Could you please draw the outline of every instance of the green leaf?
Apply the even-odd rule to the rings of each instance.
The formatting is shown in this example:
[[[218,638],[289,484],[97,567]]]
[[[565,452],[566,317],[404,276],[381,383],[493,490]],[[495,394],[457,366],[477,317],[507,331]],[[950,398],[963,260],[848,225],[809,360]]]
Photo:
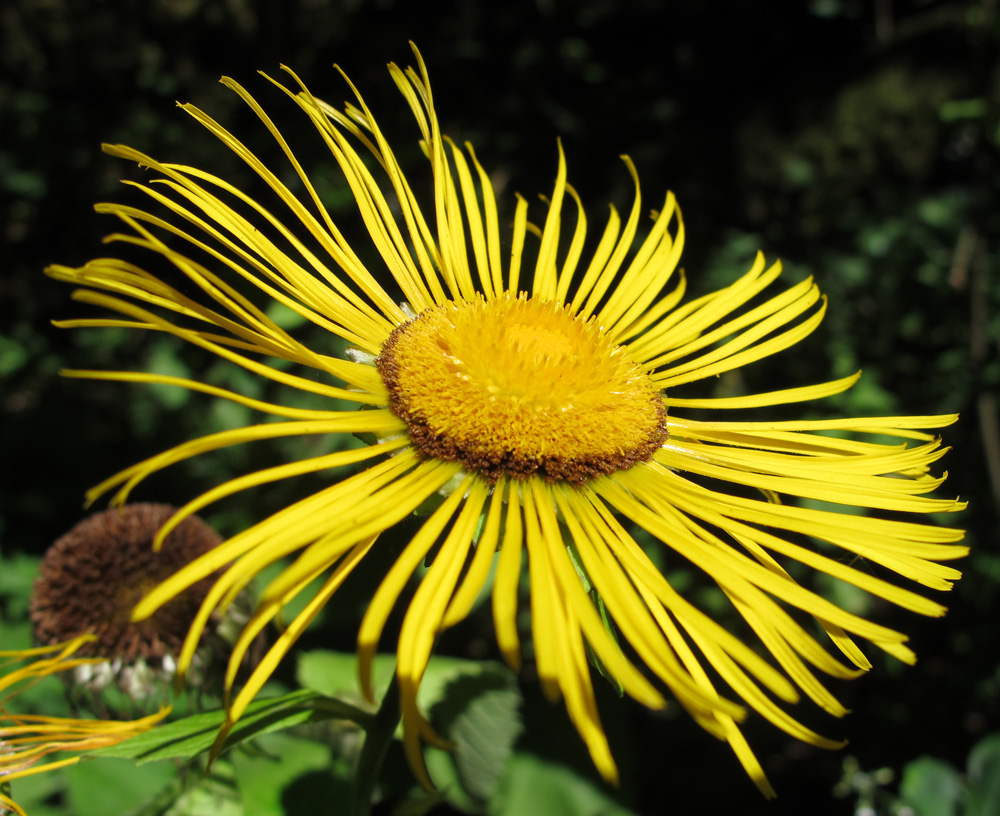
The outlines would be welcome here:
[[[76,816],[107,816],[111,814],[126,814],[139,809],[174,778],[177,768],[170,765],[152,765],[140,768],[122,760],[111,760],[99,762],[85,762],[68,767],[63,771],[67,784],[67,798],[70,812]]]
[[[213,765],[210,773],[203,776],[178,795],[173,797],[164,810],[157,812],[157,816],[225,816],[244,816],[244,807],[236,783],[235,773],[231,764],[225,759],[221,759]]]
[[[445,802],[454,809],[464,813],[479,816],[486,813],[484,801],[466,791],[455,761],[450,752],[427,748],[424,752],[426,766],[430,777],[436,789],[435,794],[428,797],[422,795],[423,792],[413,794],[407,800],[407,811],[422,814],[432,809],[436,803]]]
[[[947,101],[941,104],[938,111],[939,118],[945,122],[950,122],[983,118],[988,113],[990,106],[987,100],[983,98],[969,98],[967,99],[955,99]]]
[[[392,741],[399,729],[401,710],[401,705],[398,681],[393,677],[380,703],[371,725],[368,729],[357,760],[352,788],[350,813],[356,816],[368,816],[379,776],[387,753]]]
[[[471,664],[451,667],[457,670],[446,683],[438,701],[431,711],[431,719],[438,733],[455,743],[454,751],[426,750],[428,768],[436,785],[452,805],[469,813],[483,813],[487,802],[493,795],[522,728],[520,713],[521,697],[513,673],[503,665],[496,663]]]
[[[444,796],[438,791],[424,791],[418,788],[408,794],[405,799],[396,804],[393,810],[393,816],[424,816],[432,812],[440,805],[446,801]]]
[[[29,600],[34,582],[38,575],[40,558],[19,553],[13,553],[3,557],[0,572],[0,596],[9,596],[8,605],[7,613],[11,618],[20,617],[26,619]],[[9,645],[5,631],[4,649],[12,649],[18,647]]]
[[[245,816],[281,816],[285,814],[302,814],[322,812],[340,812],[332,803],[340,801],[346,806],[349,794],[349,786],[345,780],[339,780],[329,773],[332,755],[331,748],[327,745],[286,734],[270,734],[260,739],[257,745],[261,750],[254,755],[236,753],[231,756],[243,802]],[[319,802],[329,803],[327,810],[317,806]]]
[[[510,758],[496,794],[488,809],[489,816],[636,816],[633,812],[617,803],[593,783],[579,776],[567,767],[549,762],[530,754],[516,752]]]
[[[1000,816],[1000,734],[994,734],[984,738],[974,746],[969,755],[967,765],[969,790],[967,804],[967,816]]]
[[[247,406],[225,400],[216,400],[211,403],[205,418],[206,429],[216,432],[239,428],[252,424],[254,417],[254,412]]]
[[[430,659],[418,693],[418,702],[424,711],[429,711],[449,693],[449,684],[457,678],[464,675],[477,675],[485,671],[492,671],[495,666],[506,672],[508,670],[500,664],[490,661],[483,662],[451,657],[435,656]]]
[[[344,699],[360,698],[358,671],[358,661],[356,653],[343,653],[324,650],[313,650],[299,655],[296,667],[296,678],[299,685],[329,697]],[[377,699],[381,699],[391,679],[395,669],[395,655],[376,655],[373,664],[373,681]]]
[[[278,327],[287,331],[291,331],[300,327],[307,322],[306,318],[284,304],[276,300],[272,300],[269,304],[266,310],[267,317],[275,323]]]
[[[965,787],[959,772],[946,762],[929,757],[922,757],[908,763],[904,768],[900,791],[901,798],[912,807],[918,816],[954,816],[965,791]]]
[[[589,643],[585,641],[585,648],[589,662],[614,688],[619,698],[624,698],[624,688],[620,680],[611,673]],[[589,594],[596,607],[597,607],[606,630],[619,648],[621,654],[620,642],[617,627],[607,610],[603,599],[596,590],[592,590]]]
[[[60,794],[65,790],[66,780],[62,774],[53,772],[35,774],[9,783],[10,791],[17,803],[31,816],[65,816],[66,812],[60,801]]]
[[[299,684],[327,697],[341,698],[360,697],[358,675],[358,660],[355,652],[344,653],[322,650],[313,650],[299,655],[296,672],[296,679]],[[429,710],[445,695],[447,685],[458,676],[465,674],[475,675],[482,672],[484,666],[498,666],[493,663],[484,663],[457,658],[434,656],[430,660],[419,689],[418,703],[425,710]],[[394,673],[396,659],[394,654],[378,654],[373,661],[373,679],[377,699],[381,699]]]
[[[189,368],[180,358],[178,344],[166,338],[159,338],[154,345],[147,364],[147,368],[151,373],[167,376],[186,378],[192,376]],[[188,389],[176,386],[159,384],[152,384],[148,386],[149,393],[168,409],[176,409],[186,404],[190,398],[191,393]]]
[[[621,652],[617,628],[610,616],[600,594],[592,584],[583,565],[575,546],[567,543],[566,549],[584,588],[599,611],[604,627]],[[624,688],[618,679],[608,671],[603,662],[588,642],[584,642],[589,664],[614,687],[620,699],[624,695]],[[570,537],[566,536],[567,542]]]
[[[251,704],[232,730],[226,742],[228,748],[265,733],[286,729],[293,726],[332,718],[350,720],[364,727],[370,722],[370,714],[347,703],[325,697],[305,688],[280,697],[257,701]],[[134,759],[138,764],[165,759],[189,759],[209,749],[214,742],[219,729],[226,717],[223,709],[198,714],[160,726],[117,745],[91,752],[88,756],[115,757]]]
[[[455,743],[454,751],[427,750],[425,754],[432,779],[452,806],[471,813],[482,813],[487,800],[492,796],[522,726],[520,715],[521,696],[513,673],[502,664],[433,656],[429,663],[418,692],[418,705],[426,711],[439,734]],[[340,697],[357,693],[357,654],[315,650],[300,655],[297,666],[297,679],[300,684],[327,695]],[[393,675],[395,663],[394,655],[379,655],[375,658],[373,671],[377,694],[381,698]]]
[[[0,378],[18,372],[31,358],[30,351],[22,344],[13,339],[0,336]]]

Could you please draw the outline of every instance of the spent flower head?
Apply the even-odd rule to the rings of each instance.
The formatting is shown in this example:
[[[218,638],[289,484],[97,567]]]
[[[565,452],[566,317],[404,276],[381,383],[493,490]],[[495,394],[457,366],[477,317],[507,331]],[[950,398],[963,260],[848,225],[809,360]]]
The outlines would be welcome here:
[[[152,200],[151,211],[118,204],[97,205],[126,228],[108,239],[145,249],[173,268],[161,277],[123,259],[98,258],[77,269],[53,265],[48,274],[79,286],[73,298],[120,315],[64,321],[63,326],[122,326],[172,334],[255,375],[330,400],[327,411],[285,406],[195,380],[153,373],[73,371],[75,377],[176,385],[243,405],[277,420],[209,434],[126,469],[90,491],[91,500],[117,487],[119,502],[147,475],[191,457],[244,442],[302,435],[360,435],[370,442],[239,476],[188,502],[160,532],[161,539],[193,512],[241,490],[317,471],[333,472],[332,483],[238,534],[152,589],[135,610],[144,619],[190,586],[221,570],[192,626],[178,663],[187,669],[204,624],[257,574],[283,558],[293,559],[271,582],[232,653],[227,680],[231,727],[300,635],[361,560],[386,558],[377,538],[438,497],[437,505],[391,563],[361,622],[358,640],[362,691],[372,697],[371,665],[388,618],[420,566],[433,554],[406,610],[396,648],[405,750],[419,780],[429,786],[421,743],[441,743],[417,705],[417,691],[438,635],[467,616],[495,566],[491,604],[499,648],[513,668],[522,660],[517,619],[522,571],[527,568],[535,659],[541,686],[551,700],[562,699],[602,776],[614,781],[618,772],[599,718],[587,654],[632,697],[655,710],[674,698],[711,734],[728,741],[759,788],[773,792],[738,725],[751,709],[801,741],[829,748],[840,746],[803,725],[786,710],[804,695],[835,717],[846,713],[819,675],[847,680],[872,667],[861,641],[912,663],[905,635],[853,614],[799,583],[796,561],[921,615],[940,616],[945,608],[915,589],[948,590],[960,573],[947,563],[966,554],[960,532],[915,520],[924,514],[957,511],[963,503],[926,496],[942,483],[930,470],[945,451],[931,431],[954,422],[955,415],[746,421],[733,413],[823,398],[850,389],[858,377],[716,399],[681,389],[789,349],[819,326],[827,306],[812,279],[779,289],[781,266],[758,255],[749,270],[722,290],[687,301],[680,261],[684,224],[674,195],[667,193],[644,228],[637,170],[624,158],[635,187],[635,201],[624,219],[613,207],[593,247],[585,207],[571,184],[560,145],[555,183],[535,221],[521,196],[508,217],[471,145],[461,148],[441,133],[426,69],[416,49],[417,69],[388,68],[415,119],[432,178],[430,194],[414,189],[361,94],[340,110],[316,98],[289,69],[290,86],[268,77],[309,120],[339,166],[367,232],[362,246],[347,239],[277,124],[242,85],[224,77],[277,142],[289,165],[270,168],[224,126],[191,104],[181,108],[237,154],[276,195],[284,211],[277,213],[208,170],[162,162],[121,144],[105,150],[154,170],[155,181],[135,185]],[[736,636],[671,584],[644,548],[647,542],[715,581],[757,640]],[[255,635],[318,577],[324,581],[238,690],[236,671]],[[343,358],[305,345],[267,315],[274,301],[352,347]]]
[[[76,686],[96,692],[113,683],[131,699],[148,704],[165,695],[173,678],[176,657],[212,582],[211,576],[197,582],[141,622],[132,620],[133,607],[154,587],[222,542],[221,536],[197,516],[189,516],[175,527],[155,552],[152,545],[159,530],[178,509],[166,504],[137,503],[96,513],[78,523],[47,550],[32,590],[30,609],[35,641],[44,645],[54,645],[88,633],[95,637],[80,647],[78,655],[102,657],[104,662],[82,664],[71,674]],[[206,637],[197,661],[202,669],[210,651]]]

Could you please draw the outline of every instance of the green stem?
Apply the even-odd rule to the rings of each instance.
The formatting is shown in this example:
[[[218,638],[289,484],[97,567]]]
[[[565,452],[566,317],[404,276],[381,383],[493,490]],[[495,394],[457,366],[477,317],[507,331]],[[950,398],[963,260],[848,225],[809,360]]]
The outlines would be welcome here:
[[[358,761],[353,786],[351,815],[356,816],[369,816],[375,787],[381,767],[401,716],[398,681],[394,672],[389,686],[366,734]]]

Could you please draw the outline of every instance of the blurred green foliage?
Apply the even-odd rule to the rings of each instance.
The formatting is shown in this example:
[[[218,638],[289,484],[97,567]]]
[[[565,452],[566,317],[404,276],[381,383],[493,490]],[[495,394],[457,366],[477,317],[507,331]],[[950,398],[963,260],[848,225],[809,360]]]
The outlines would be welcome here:
[[[849,756],[844,763],[844,775],[836,790],[838,796],[857,799],[857,813],[867,813],[873,816],[994,816],[1000,812],[1000,733],[994,733],[980,740],[970,751],[963,771],[946,761],[929,756],[923,756],[909,762],[903,767],[897,793],[890,788],[896,776],[892,769],[884,768],[871,772],[862,771],[855,758]]]
[[[51,262],[78,264],[101,252],[96,239],[118,227],[90,211],[95,200],[130,200],[119,178],[141,179],[145,172],[99,154],[99,142],[126,143],[165,159],[206,167],[255,193],[260,188],[242,164],[172,106],[175,99],[199,104],[251,142],[265,161],[279,163],[276,149],[216,78],[233,75],[277,110],[284,103],[253,72],[286,63],[333,104],[349,95],[329,64],[339,62],[364,92],[408,169],[423,172],[415,131],[385,72],[385,61],[410,61],[407,40],[417,41],[430,69],[445,132],[472,141],[502,195],[546,193],[554,178],[557,135],[564,141],[571,179],[599,225],[608,200],[627,207],[631,181],[616,156],[626,151],[638,163],[646,208],[657,207],[670,186],[684,208],[688,239],[684,262],[694,294],[726,284],[746,269],[758,248],[785,261],[791,281],[814,274],[831,303],[823,328],[794,350],[718,381],[719,389],[780,388],[865,370],[859,387],[807,410],[829,414],[962,412],[962,422],[946,430],[950,476],[945,491],[972,501],[963,519],[973,550],[945,620],[916,620],[862,594],[826,585],[832,597],[911,634],[922,663],[907,670],[877,656],[873,676],[836,690],[855,712],[843,724],[814,719],[821,732],[850,738],[859,767],[895,768],[885,807],[908,806],[919,816],[974,812],[970,791],[983,790],[971,765],[962,773],[970,748],[1000,728],[1000,651],[996,629],[1000,567],[996,533],[1000,472],[997,238],[1000,234],[1000,31],[995,4],[984,0],[812,0],[765,15],[757,3],[636,0],[550,0],[503,4],[385,0],[303,0],[255,4],[244,0],[9,0],[0,19],[0,219],[5,248],[0,295],[0,617],[4,649],[28,644],[27,593],[39,554],[80,518],[83,490],[119,469],[182,439],[255,421],[248,410],[181,391],[60,379],[59,367],[149,370],[193,376],[261,398],[318,405],[312,397],[277,390],[168,338],[110,330],[63,333],[47,322],[84,313],[40,268]],[[765,806],[729,754],[675,710],[656,717],[601,687],[602,708],[624,779],[616,792],[599,783],[563,712],[544,703],[529,673],[522,679],[524,727],[489,813],[635,813],[848,814],[863,806],[855,787],[835,794],[842,757],[802,746],[752,721],[749,734],[782,798]],[[343,759],[319,738],[275,735],[261,740],[260,753],[220,764],[209,782],[135,775],[117,803],[94,798],[104,760],[18,785],[35,816],[86,810],[98,800],[107,814],[138,806],[128,796],[165,790],[162,813],[299,813],[308,796],[333,801]],[[325,450],[329,440],[308,438],[219,452],[158,475],[140,489],[139,498],[180,503],[232,475]],[[304,640],[306,648],[349,650],[380,566],[372,562],[343,589]],[[232,533],[333,477],[321,474],[222,503],[208,517],[224,533]],[[351,203],[329,159],[293,113],[296,147],[330,210],[347,218]],[[479,615],[443,637],[443,652],[477,660],[496,657],[488,615]],[[719,599],[692,571],[660,552],[672,580],[708,608]],[[404,807],[470,807],[458,799],[422,803],[397,790]],[[25,702],[56,706],[56,684],[35,689]],[[316,349],[338,352],[319,334],[293,326]],[[390,754],[388,777],[407,779],[400,755]],[[295,666],[285,666],[280,682],[295,684]],[[383,564],[401,543],[386,540]]]

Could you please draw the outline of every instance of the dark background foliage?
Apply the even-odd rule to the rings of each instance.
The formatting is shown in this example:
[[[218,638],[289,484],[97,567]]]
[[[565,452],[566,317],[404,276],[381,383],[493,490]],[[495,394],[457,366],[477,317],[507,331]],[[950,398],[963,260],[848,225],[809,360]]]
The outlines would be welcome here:
[[[754,724],[749,732],[781,797],[765,805],[727,751],[681,716],[654,717],[607,691],[602,707],[624,773],[618,799],[637,813],[845,814],[853,812],[866,779],[841,767],[847,754],[868,772],[931,754],[962,768],[971,745],[1000,726],[996,524],[1000,474],[997,251],[1000,118],[1000,25],[993,0],[814,0],[797,3],[596,0],[493,3],[360,0],[251,3],[247,0],[8,0],[0,11],[0,209],[5,250],[0,288],[0,545],[5,556],[36,555],[80,518],[83,490],[129,463],[231,419],[201,399],[57,377],[60,366],[204,372],[204,358],[166,341],[110,333],[54,331],[47,321],[81,314],[65,287],[41,276],[46,263],[80,264],[100,252],[96,239],[114,227],[91,211],[92,202],[125,195],[117,181],[141,172],[98,152],[101,141],[127,143],[158,157],[206,167],[246,185],[248,172],[172,104],[193,101],[267,151],[273,149],[240,102],[214,82],[222,73],[236,78],[277,110],[283,103],[254,72],[291,65],[317,95],[337,104],[350,95],[330,64],[348,71],[411,166],[420,166],[414,131],[384,69],[385,62],[412,63],[407,40],[417,42],[429,66],[444,131],[470,141],[506,195],[546,193],[554,179],[557,136],[593,223],[600,224],[607,200],[628,208],[631,180],[617,156],[627,152],[638,165],[647,207],[656,207],[667,187],[679,196],[688,232],[684,264],[695,293],[724,284],[746,270],[757,248],[786,262],[792,281],[813,273],[830,299],[830,316],[810,341],[747,374],[753,387],[781,387],[865,370],[863,385],[821,409],[843,414],[962,412],[961,422],[946,431],[950,476],[945,491],[973,502],[961,519],[973,549],[945,620],[919,620],[862,597],[840,599],[910,633],[921,660],[914,669],[877,659],[873,675],[838,690],[854,711],[843,723],[822,722],[820,730],[852,741],[844,754],[821,753]],[[528,676],[525,747],[594,776],[560,709],[542,703]],[[182,466],[151,482],[138,498],[181,502],[253,460],[236,453]],[[277,486],[249,509],[233,505],[215,521],[228,531],[298,495],[303,485]],[[348,649],[357,617],[325,626],[334,644]],[[488,638],[473,630],[470,642],[488,652]],[[468,656],[470,645],[457,639],[444,644]],[[892,801],[893,783],[887,781],[881,807]],[[307,127],[291,112],[289,128]]]

